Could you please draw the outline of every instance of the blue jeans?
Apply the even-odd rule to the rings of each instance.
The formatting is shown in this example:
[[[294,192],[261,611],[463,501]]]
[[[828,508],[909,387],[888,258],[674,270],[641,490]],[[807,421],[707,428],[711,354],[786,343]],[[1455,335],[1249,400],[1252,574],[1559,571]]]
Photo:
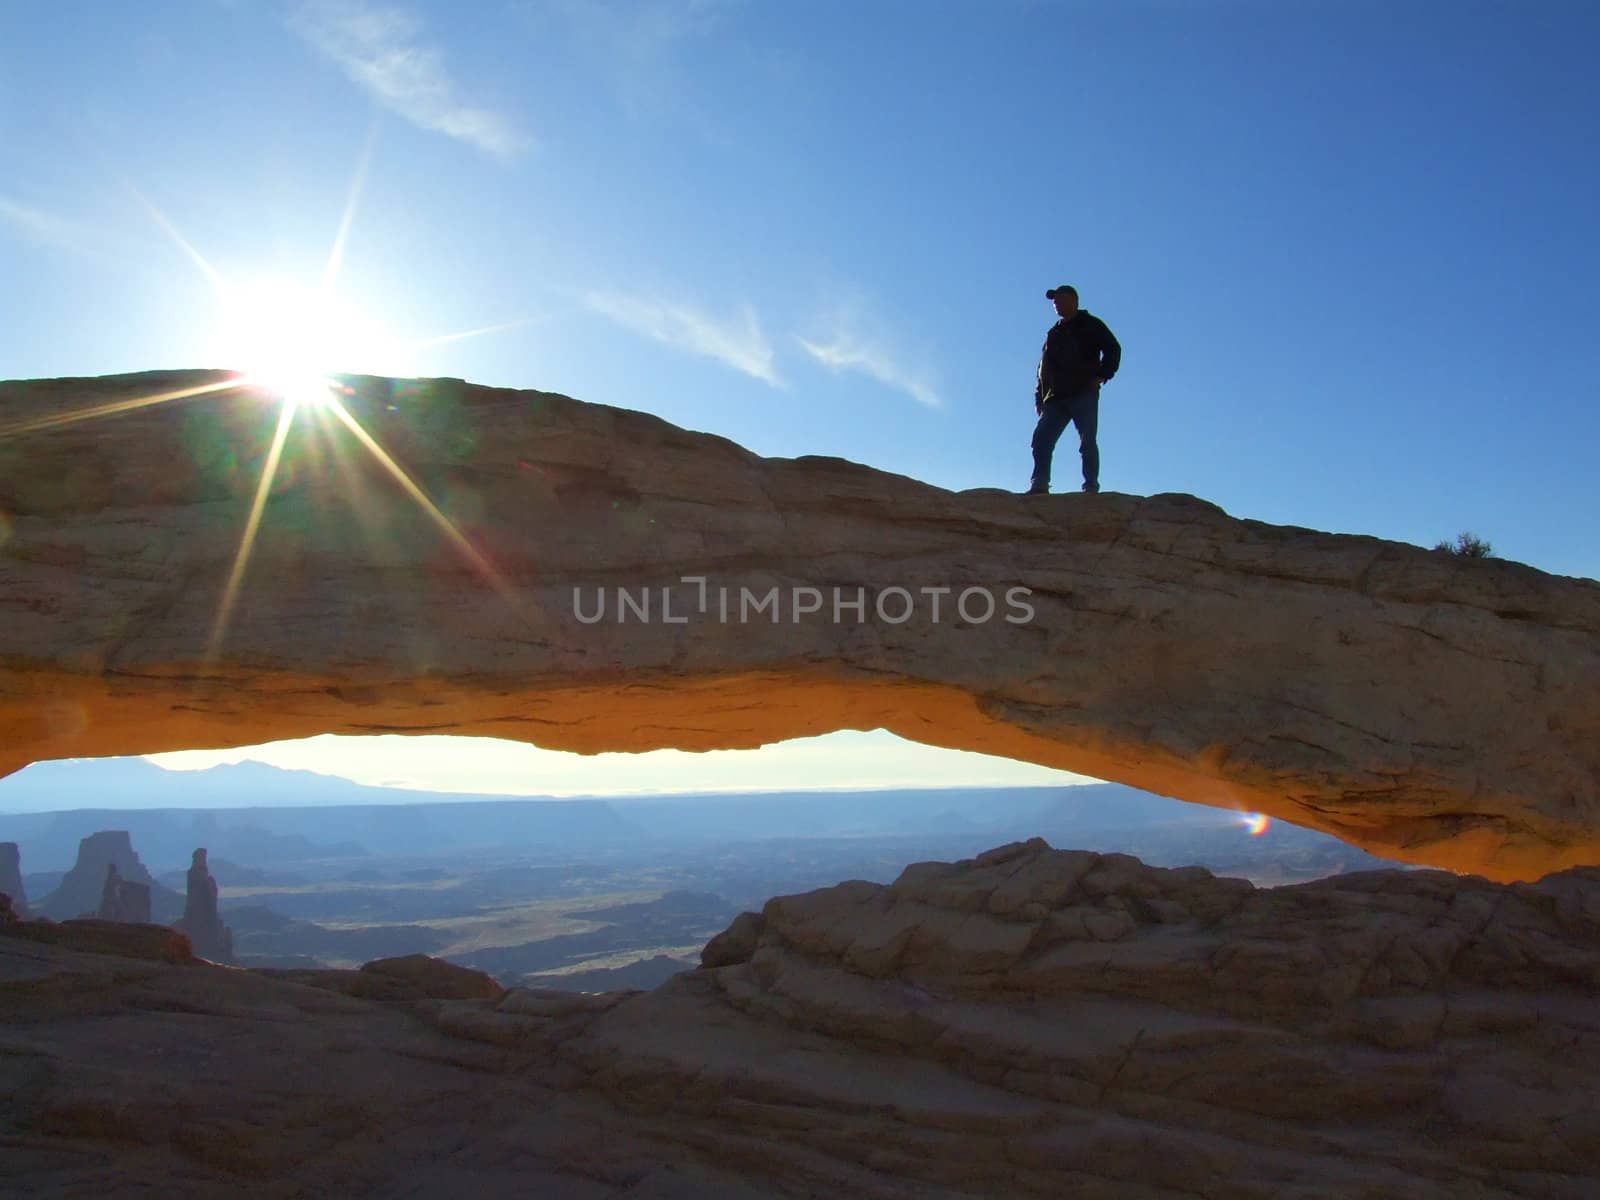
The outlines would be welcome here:
[[[1035,488],[1047,488],[1050,482],[1052,459],[1055,448],[1067,425],[1075,423],[1079,433],[1085,491],[1099,491],[1099,455],[1097,439],[1099,389],[1093,386],[1077,394],[1066,397],[1054,397],[1044,405],[1032,438],[1032,448],[1034,461],[1032,484]]]

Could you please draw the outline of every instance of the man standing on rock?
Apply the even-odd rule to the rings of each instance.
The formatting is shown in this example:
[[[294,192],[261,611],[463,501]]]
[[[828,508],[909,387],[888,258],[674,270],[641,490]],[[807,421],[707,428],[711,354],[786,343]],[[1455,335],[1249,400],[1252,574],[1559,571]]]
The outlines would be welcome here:
[[[1121,347],[1104,322],[1079,306],[1077,290],[1068,284],[1046,290],[1046,298],[1053,302],[1059,319],[1047,333],[1038,370],[1035,403],[1038,420],[1032,439],[1034,465],[1029,495],[1048,494],[1054,448],[1069,423],[1077,424],[1084,480],[1082,490],[1087,493],[1099,492],[1098,406],[1100,386],[1114,376],[1120,364]]]

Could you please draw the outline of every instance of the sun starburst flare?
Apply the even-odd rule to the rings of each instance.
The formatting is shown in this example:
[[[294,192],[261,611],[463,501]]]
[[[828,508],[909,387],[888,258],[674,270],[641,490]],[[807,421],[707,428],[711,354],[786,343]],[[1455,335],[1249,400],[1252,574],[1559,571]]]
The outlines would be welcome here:
[[[423,349],[513,329],[540,318],[528,317],[488,324],[462,332],[405,341],[392,335],[384,326],[339,293],[337,283],[372,157],[376,129],[360,154],[320,283],[311,288],[277,275],[235,279],[221,272],[159,207],[129,181],[124,186],[168,238],[212,286],[218,301],[213,331],[204,353],[228,364],[235,373],[216,381],[0,425],[0,439],[45,432],[80,422],[117,416],[167,403],[232,390],[256,393],[276,401],[276,424],[207,642],[206,661],[215,662],[220,656],[242,592],[267,508],[296,419],[305,414],[325,422],[329,415],[364,448],[484,581],[505,600],[518,620],[528,621],[520,597],[485,555],[363,425],[340,398],[352,392],[338,378],[354,372],[390,377],[414,375],[414,355]]]
[[[499,593],[517,608],[515,593],[489,560],[483,554],[438,507],[427,494],[355,418],[338,398],[330,394],[325,406],[374,457],[379,463],[401,486],[457,549]]]
[[[0,439],[51,430],[93,419],[111,417],[149,407],[235,388],[241,384],[238,378],[228,378],[215,382],[162,392],[148,396],[124,399],[69,412],[18,422],[8,426],[0,426]]]
[[[265,461],[252,505],[230,573],[207,647],[207,661],[214,661],[218,656],[242,583],[253,549],[265,504],[275,478],[286,440],[296,412],[296,406],[286,403],[281,406],[273,439]]]

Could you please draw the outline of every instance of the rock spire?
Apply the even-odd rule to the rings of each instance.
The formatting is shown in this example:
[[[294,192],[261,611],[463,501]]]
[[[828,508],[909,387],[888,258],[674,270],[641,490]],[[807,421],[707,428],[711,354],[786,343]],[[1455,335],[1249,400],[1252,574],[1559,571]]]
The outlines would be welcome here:
[[[216,962],[232,964],[234,960],[231,932],[221,920],[218,909],[218,885],[208,870],[206,848],[197,848],[193,853],[191,865],[187,873],[187,890],[183,917],[173,926],[189,937],[195,956]]]
[[[16,842],[0,842],[0,893],[9,897],[11,909],[18,918],[27,919],[28,908],[20,866],[20,849]]]

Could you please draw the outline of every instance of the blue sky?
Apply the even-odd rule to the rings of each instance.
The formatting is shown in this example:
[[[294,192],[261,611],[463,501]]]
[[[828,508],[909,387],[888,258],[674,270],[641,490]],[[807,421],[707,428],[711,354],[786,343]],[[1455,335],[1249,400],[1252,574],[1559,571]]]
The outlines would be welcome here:
[[[196,256],[233,287],[315,285],[348,213],[336,288],[355,325],[345,368],[453,376],[644,409],[774,455],[835,454],[952,488],[1027,485],[1033,366],[1052,315],[1043,289],[1070,281],[1125,344],[1124,368],[1102,398],[1102,482],[1108,491],[1196,493],[1243,517],[1427,544],[1472,529],[1505,555],[1557,573],[1600,577],[1600,515],[1592,464],[1599,433],[1599,93],[1592,81],[1600,8],[1588,0],[1157,0],[809,3],[697,0],[390,3],[377,0],[174,0],[143,3],[13,1],[0,42],[0,375],[11,378],[234,364],[241,331]],[[418,347],[418,341],[515,322],[497,332]]]

